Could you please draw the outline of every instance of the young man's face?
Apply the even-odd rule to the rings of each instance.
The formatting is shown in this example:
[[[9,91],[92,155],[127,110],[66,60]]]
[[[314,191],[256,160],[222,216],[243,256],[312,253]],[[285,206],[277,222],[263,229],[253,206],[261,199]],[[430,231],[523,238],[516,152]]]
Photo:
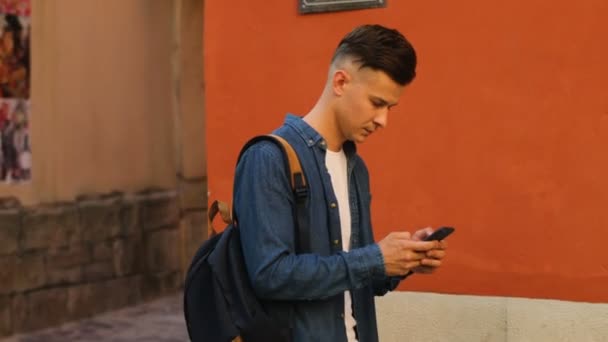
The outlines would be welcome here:
[[[342,87],[337,113],[337,124],[344,139],[359,143],[363,142],[370,135],[380,128],[387,127],[388,114],[391,108],[396,105],[405,88],[394,81],[384,72],[366,68],[360,69],[356,66],[346,71],[345,81]]]

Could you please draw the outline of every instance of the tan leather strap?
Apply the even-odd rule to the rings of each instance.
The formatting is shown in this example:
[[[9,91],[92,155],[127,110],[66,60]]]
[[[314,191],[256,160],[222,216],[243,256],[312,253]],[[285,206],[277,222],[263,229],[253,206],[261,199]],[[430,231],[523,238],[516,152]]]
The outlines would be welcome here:
[[[219,212],[221,218],[223,222],[227,224],[231,224],[232,222],[231,212],[227,203],[221,201],[215,200],[209,208],[208,217],[209,221],[208,222],[208,237],[211,237],[217,234],[218,231],[213,227],[213,220]]]
[[[290,178],[292,189],[296,189],[296,184],[295,175],[299,173],[299,174],[303,174],[301,166],[298,158],[296,153],[291,145],[283,138],[277,135],[271,134],[268,135],[273,137],[281,143],[285,150],[287,154],[288,160],[290,167],[291,176]],[[306,179],[302,178],[303,183],[302,185],[306,186]]]

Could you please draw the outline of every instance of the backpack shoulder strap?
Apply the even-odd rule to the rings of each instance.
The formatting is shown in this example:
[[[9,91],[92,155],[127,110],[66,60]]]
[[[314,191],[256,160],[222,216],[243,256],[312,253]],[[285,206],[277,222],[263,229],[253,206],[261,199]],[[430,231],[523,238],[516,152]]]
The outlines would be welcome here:
[[[297,154],[291,145],[283,138],[274,134],[255,136],[245,144],[239,155],[237,163],[248,148],[261,141],[270,141],[278,145],[283,153],[289,175],[290,183],[296,199],[296,211],[295,209],[296,219],[295,225],[298,239],[296,245],[298,254],[310,252],[309,221],[305,205],[309,190],[307,181]],[[234,211],[233,207],[233,217],[236,217]]]
[[[218,234],[218,232],[213,225],[214,220],[217,214],[219,214],[225,224],[228,225],[232,223],[232,218],[230,210],[228,204],[222,201],[214,200],[208,209],[208,216],[207,237],[210,238]]]
[[[290,178],[292,188],[297,194],[298,190],[303,191],[307,191],[308,189],[302,168],[297,154],[291,145],[283,138],[277,135],[271,134],[267,135],[278,141],[282,146],[286,155],[289,164]]]

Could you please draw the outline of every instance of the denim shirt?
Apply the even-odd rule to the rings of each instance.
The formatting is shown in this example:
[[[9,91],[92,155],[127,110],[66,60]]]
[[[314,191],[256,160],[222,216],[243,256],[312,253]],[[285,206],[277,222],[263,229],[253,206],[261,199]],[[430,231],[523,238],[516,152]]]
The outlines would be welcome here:
[[[234,186],[234,205],[241,234],[242,247],[249,278],[256,294],[265,305],[270,315],[278,321],[291,327],[294,342],[330,341],[346,341],[344,318],[344,291],[351,291],[357,334],[360,342],[378,342],[374,295],[383,295],[397,286],[400,279],[386,276],[382,254],[374,239],[371,224],[369,175],[363,160],[357,155],[354,143],[348,141],[343,147],[347,158],[350,210],[352,225],[350,252],[343,251],[337,201],[325,163],[326,143],[318,132],[298,117],[288,114],[284,125],[273,132],[288,140],[297,153],[309,185],[309,194],[306,205],[310,226],[310,253],[295,254],[296,235],[294,224],[295,197],[290,185],[282,152],[274,143],[263,141],[249,148],[243,155],[237,167]]]

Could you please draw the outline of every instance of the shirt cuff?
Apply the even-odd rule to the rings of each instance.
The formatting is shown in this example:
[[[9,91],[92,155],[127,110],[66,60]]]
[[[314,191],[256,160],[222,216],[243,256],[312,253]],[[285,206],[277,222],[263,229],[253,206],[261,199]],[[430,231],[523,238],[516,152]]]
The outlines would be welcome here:
[[[375,278],[386,277],[384,261],[380,248],[377,244],[373,244],[360,248],[354,249],[347,253],[347,262],[349,270],[354,287],[364,286],[370,283]]]

